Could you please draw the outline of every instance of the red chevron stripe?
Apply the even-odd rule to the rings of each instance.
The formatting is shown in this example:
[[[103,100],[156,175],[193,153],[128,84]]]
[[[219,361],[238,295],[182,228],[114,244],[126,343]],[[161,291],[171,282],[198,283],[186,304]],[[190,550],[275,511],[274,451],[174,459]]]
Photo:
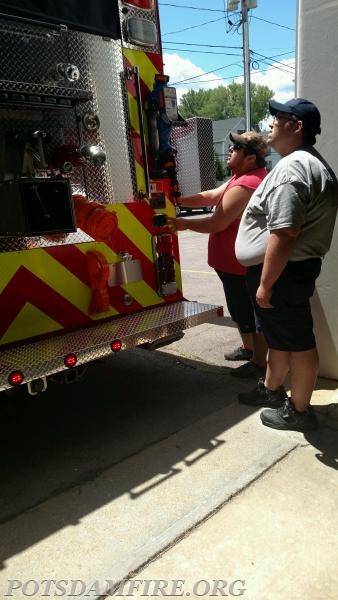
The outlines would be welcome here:
[[[69,246],[65,247],[59,246],[60,247],[48,248],[47,251],[51,256],[82,281],[86,285],[90,288],[90,283],[86,255],[81,252],[76,246]],[[112,289],[108,287],[108,291],[110,303],[113,309],[122,314],[136,310],[143,308],[135,300],[130,308],[125,306],[124,299],[126,293],[124,289],[115,285]]]
[[[134,153],[134,157],[137,162],[142,166],[143,166],[143,155],[142,151],[141,138],[139,134],[132,128],[131,132],[132,136],[133,149]]]
[[[111,288],[108,287],[108,293],[111,305],[120,313],[119,317],[123,314],[131,313],[142,310],[145,308],[141,305],[133,297],[133,302],[127,307],[124,300],[126,295],[126,291],[122,287],[118,286],[115,286]]]
[[[141,95],[143,102],[147,97],[149,94],[151,90],[142,78],[142,73],[140,73],[140,87]],[[131,95],[134,98],[136,98],[136,94],[135,81],[133,77],[130,79],[126,79],[126,84],[127,90]],[[134,66],[125,56],[124,59],[125,67],[130,69],[133,70]]]
[[[6,287],[0,297],[0,313],[2,316],[0,326],[0,337],[2,337],[16,317],[26,302],[28,302],[39,309],[66,329],[70,329],[81,325],[85,326],[91,323],[91,319],[84,313],[78,309],[62,296],[30,272],[25,267],[21,266]]]
[[[141,203],[127,203],[125,206],[137,219],[148,231],[150,235],[154,235],[164,233],[172,233],[168,228],[161,228],[155,229],[153,225],[153,217],[154,213],[148,204],[139,202]],[[179,257],[178,236],[172,235],[174,251],[174,255],[177,262],[179,262]],[[163,180],[163,184],[165,193],[168,193],[169,188],[169,184],[168,180]]]
[[[88,270],[86,256],[74,245],[70,245],[68,246],[57,246],[43,249],[46,252],[73,274],[84,284],[90,288],[90,283]]]
[[[147,56],[150,61],[151,62],[158,73],[163,74],[163,58],[162,54],[146,52]]]

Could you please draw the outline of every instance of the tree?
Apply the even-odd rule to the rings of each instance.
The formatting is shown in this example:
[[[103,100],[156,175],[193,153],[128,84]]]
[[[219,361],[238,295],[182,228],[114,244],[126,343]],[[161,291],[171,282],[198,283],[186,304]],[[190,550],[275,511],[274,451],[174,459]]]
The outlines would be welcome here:
[[[181,102],[179,106],[179,112],[185,118],[197,116],[202,117],[208,117],[214,120],[226,119],[245,116],[245,101],[244,84],[240,84],[232,82],[227,86],[220,86],[214,89],[202,90],[195,91],[190,90],[182,96]],[[266,86],[251,83],[250,89],[251,103],[251,119],[253,127],[257,127],[259,122],[265,119],[268,115],[268,101],[273,97],[273,91]]]
[[[217,181],[222,181],[225,179],[226,175],[226,167],[224,163],[215,152],[214,154],[215,172]]]

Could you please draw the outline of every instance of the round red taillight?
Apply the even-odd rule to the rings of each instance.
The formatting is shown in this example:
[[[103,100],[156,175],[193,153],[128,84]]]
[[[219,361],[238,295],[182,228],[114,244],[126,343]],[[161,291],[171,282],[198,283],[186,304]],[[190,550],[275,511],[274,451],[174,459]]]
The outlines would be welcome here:
[[[119,340],[113,340],[110,345],[111,349],[113,352],[117,352],[121,350],[122,346],[122,342]]]
[[[66,355],[64,359],[64,363],[66,367],[70,368],[75,366],[77,362],[77,356],[73,353],[69,353],[71,354]]]
[[[217,311],[217,316],[222,317],[224,316],[224,310],[222,306],[218,308]]]
[[[8,377],[8,381],[11,386],[16,386],[20,385],[23,381],[24,380],[24,376],[22,372],[18,370],[11,372],[9,376]]]

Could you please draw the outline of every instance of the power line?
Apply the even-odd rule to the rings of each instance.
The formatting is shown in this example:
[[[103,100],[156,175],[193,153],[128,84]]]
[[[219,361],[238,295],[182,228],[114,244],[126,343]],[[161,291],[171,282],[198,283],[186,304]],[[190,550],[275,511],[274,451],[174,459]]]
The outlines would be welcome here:
[[[243,55],[241,54],[222,52],[207,51],[179,48],[168,48],[164,46],[163,45],[163,49],[166,50],[172,51],[176,50],[180,52],[198,53],[201,54],[209,54],[227,56],[236,56],[240,57]]]
[[[190,81],[197,78],[211,73],[215,73],[215,72],[232,66],[236,66],[238,64],[236,63],[232,63],[234,64],[226,65],[208,72],[206,72],[202,74],[190,77],[190,78],[185,79],[178,82],[175,82],[171,85],[176,85]],[[201,82],[197,82],[195,83],[199,83]]]
[[[175,44],[179,46],[193,46],[205,48],[217,48],[236,49],[240,50],[244,49],[240,46],[231,46],[221,45],[205,44],[191,43],[179,42],[164,42],[167,44]],[[290,68],[294,68],[279,61],[276,61],[274,59],[278,56],[282,56],[290,53],[284,53],[270,57],[268,57],[257,52],[251,50],[250,54],[257,56],[259,61],[264,62],[270,60],[274,60],[275,63],[279,63],[284,69]],[[192,52],[198,52],[202,54],[210,54],[229,55],[233,55],[229,53],[217,52],[200,51],[196,50],[189,50]],[[184,48],[171,48],[164,47],[164,49],[169,50],[175,50],[185,52]]]
[[[220,70],[234,66],[239,66],[238,63],[233,63],[229,65],[224,65],[224,66],[214,70],[207,72],[182,80],[174,82],[171,84],[176,86],[180,85],[184,83],[191,82],[192,80]],[[189,85],[199,85],[211,82],[218,81],[223,81],[230,80],[236,78],[242,77],[242,75],[234,75],[225,77],[209,79],[210,80],[204,80],[193,82]],[[279,66],[273,66],[274,65],[268,65],[270,69],[261,70],[260,73],[264,73],[269,70],[273,70],[275,69],[283,71]],[[292,72],[284,71],[289,74],[293,74]],[[252,72],[252,76],[255,75],[255,72]]]
[[[201,8],[190,6],[180,5],[162,2],[159,2],[159,6],[168,6],[177,8],[181,8],[195,10],[213,12],[217,12],[225,14],[225,10],[219,9]]]
[[[219,9],[214,9],[199,7],[188,6],[180,5],[169,3],[164,3],[160,2],[158,6],[167,6],[177,8],[187,9],[194,10],[211,12],[215,12],[222,13],[225,17],[226,11]],[[296,31],[296,29],[285,25],[267,20],[256,16],[250,10],[250,17],[253,19],[259,20],[266,23],[282,28],[292,31]],[[202,23],[202,26],[207,23]],[[198,27],[201,25],[198,25],[194,27]],[[170,32],[171,34],[176,32]],[[168,33],[163,35],[169,35]],[[240,12],[236,14],[240,14]],[[212,22],[214,21],[209,21]]]
[[[214,48],[225,48],[242,50],[244,48],[241,46],[236,46],[218,45],[210,44],[190,43],[174,41],[172,42],[169,41],[165,41],[166,44],[175,44],[189,46],[207,47]]]
[[[252,56],[257,54],[258,58],[257,62],[261,62],[268,65],[275,69],[278,68],[282,72],[292,75],[294,74],[294,67],[291,65],[287,65],[284,63],[279,61],[275,61],[273,57],[265,57],[262,55],[253,51],[251,51]],[[184,52],[204,54],[210,54],[224,56],[233,56],[241,58],[242,54],[229,53],[225,52],[216,52],[212,51],[198,50],[179,48],[169,48],[163,45],[163,49],[171,52],[176,51],[180,52],[180,53]],[[200,77],[212,72],[213,73],[224,68],[222,67],[219,69],[214,69],[211,71],[202,74],[196,77]],[[281,56],[286,54],[290,54],[290,52],[276,56]],[[275,66],[277,62],[280,66]],[[253,72],[256,70],[254,68]]]
[[[233,76],[229,76],[220,78],[216,78],[207,80],[203,80],[190,83],[190,85],[201,85],[207,83],[218,81],[224,81],[236,79],[243,77],[243,75],[231,75]],[[260,74],[266,73],[269,70],[283,70],[279,68],[281,67],[275,66],[269,66],[269,69],[267,69],[259,71]],[[177,86],[190,80],[191,79],[187,79],[171,84]],[[255,74],[255,72],[252,72],[251,74],[252,78]],[[195,76],[197,77],[201,77],[204,75],[198,75],[200,76]],[[233,65],[228,65],[228,67],[237,65]]]
[[[183,29],[170,32],[165,32],[167,33],[162,34],[162,38],[167,35],[170,35],[183,32],[188,30],[196,28],[212,23],[226,19],[224,18],[226,17],[222,17],[216,19],[201,23],[200,24],[191,26]]]
[[[262,21],[272,25],[274,25],[282,28],[287,29],[291,31],[296,31],[296,29],[294,28],[289,27],[284,25],[266,20],[262,18],[260,18],[251,14],[251,18],[254,19]]]
[[[285,63],[278,61],[274,60],[278,55],[276,57],[272,56],[273,57],[267,57],[263,55],[253,51],[250,53],[257,56],[259,61],[272,66],[273,65],[280,65],[280,70],[290,74],[294,74],[295,68],[294,66],[290,65],[286,65]],[[273,61],[272,63],[267,61]],[[292,70],[287,70],[290,69]]]

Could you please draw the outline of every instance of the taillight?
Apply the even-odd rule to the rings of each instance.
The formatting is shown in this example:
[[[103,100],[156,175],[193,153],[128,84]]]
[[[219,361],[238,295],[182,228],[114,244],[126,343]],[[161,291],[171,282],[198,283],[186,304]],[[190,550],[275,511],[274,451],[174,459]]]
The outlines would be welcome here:
[[[23,381],[24,380],[24,376],[22,372],[18,370],[11,372],[9,376],[8,377],[8,381],[11,386],[16,386],[20,385]]]
[[[218,308],[217,311],[217,316],[219,317],[223,317],[224,315],[224,310],[222,306]]]
[[[153,9],[154,4],[152,0],[122,0],[122,4],[145,10],[149,10]]]
[[[158,35],[157,30],[155,24],[151,21],[143,18],[130,16],[126,19],[125,24],[125,30],[128,41],[133,44],[137,45],[146,46],[150,46],[155,47],[158,43]]]
[[[112,341],[110,346],[112,351],[112,352],[116,352],[120,351],[122,347],[122,341],[117,339]]]
[[[66,367],[70,368],[75,366],[77,362],[77,356],[73,353],[68,353],[64,358],[64,363]]]

